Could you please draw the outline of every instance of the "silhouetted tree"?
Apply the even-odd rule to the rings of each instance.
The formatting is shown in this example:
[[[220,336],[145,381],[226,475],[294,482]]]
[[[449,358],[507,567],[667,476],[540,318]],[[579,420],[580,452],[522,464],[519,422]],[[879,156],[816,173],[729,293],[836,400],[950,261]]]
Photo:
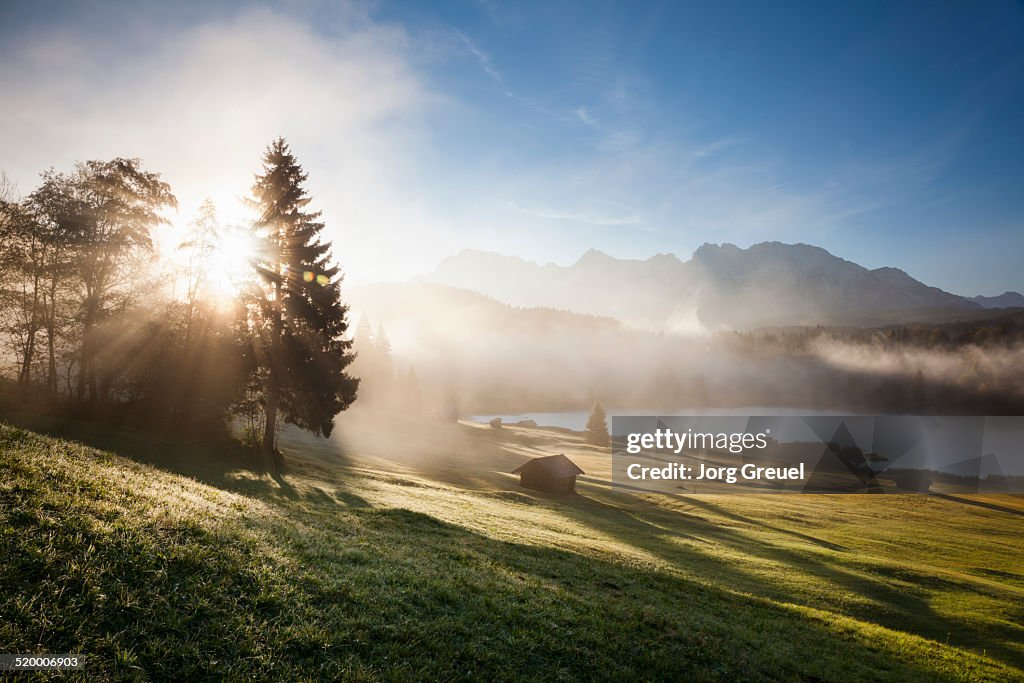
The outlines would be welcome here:
[[[4,172],[0,172],[0,289],[3,284],[3,275],[7,273],[13,258],[12,246],[17,235],[17,213],[20,209],[15,185]]]
[[[247,335],[239,335],[234,312],[221,308],[207,279],[208,274],[217,270],[214,261],[223,236],[213,203],[207,199],[189,223],[177,248],[183,259],[180,267],[173,275],[176,284],[183,283],[185,289],[158,308],[159,316],[137,327],[131,338],[135,346],[135,361],[125,370],[135,419],[163,429],[201,429],[205,431],[222,428],[225,416],[244,391],[251,366],[245,354]],[[139,317],[146,311],[135,311]]]
[[[395,378],[391,344],[383,324],[378,324],[377,331],[373,339],[376,388],[380,398],[386,403],[391,401]]]
[[[21,217],[22,209],[16,195],[15,187],[6,174],[0,172],[0,331],[8,332],[13,321],[12,314],[16,299],[16,280],[15,272],[18,267],[18,243],[20,239]]]
[[[252,204],[260,211],[256,227],[265,243],[258,267],[261,282],[255,294],[251,320],[256,363],[266,371],[262,384],[265,418],[262,446],[265,452],[275,453],[276,424],[280,413],[284,421],[324,436],[331,434],[334,417],[354,401],[359,380],[345,373],[354,356],[350,351],[353,342],[346,338],[348,307],[340,301],[341,272],[331,261],[330,244],[321,240],[321,213],[305,210],[311,200],[303,186],[308,177],[282,137],[268,147],[263,158],[263,168],[252,188]]]
[[[360,319],[355,331],[354,342],[355,351],[360,354],[370,353],[373,343],[373,339],[372,326],[368,316],[363,314]]]
[[[586,439],[588,443],[599,446],[607,446],[609,442],[609,434],[605,411],[600,401],[594,403],[586,425]]]
[[[11,201],[5,203],[2,209],[2,220],[5,230],[5,248],[3,256],[4,297],[5,303],[4,330],[7,334],[17,363],[17,382],[24,392],[30,383],[34,362],[38,336],[42,327],[42,282],[44,275],[49,242],[25,203]]]
[[[374,387],[376,371],[376,349],[374,343],[373,327],[369,318],[364,312],[360,316],[353,338],[353,350],[356,354],[350,369],[351,374],[360,380],[359,392],[360,406],[366,408],[375,396]]]
[[[390,340],[382,323],[378,324],[377,331],[373,340],[374,345],[386,365],[390,367],[392,362],[391,355],[391,345]]]
[[[45,186],[35,191],[22,203],[6,201],[0,209],[6,240],[2,258],[7,288],[0,283],[6,302],[6,328],[15,344],[15,354],[19,361],[18,380],[26,391],[35,373],[41,371],[46,379],[44,383],[50,394],[56,394],[57,380],[56,362],[58,330],[62,327],[62,319],[68,316],[68,300],[75,298],[68,295],[66,280],[74,263],[68,257],[68,239],[52,216],[55,207],[64,201],[64,188],[49,188]],[[46,343],[47,359],[43,362],[37,362],[44,334]]]
[[[109,379],[99,382],[96,360],[99,343],[95,329],[116,312],[126,309],[142,278],[137,267],[152,250],[151,228],[166,221],[160,215],[160,210],[176,206],[176,200],[168,185],[160,180],[160,174],[143,171],[139,159],[116,158],[110,161],[90,161],[79,163],[71,174],[57,173],[51,170],[44,173],[42,186],[33,193],[33,201],[40,207],[75,267],[68,275],[73,279],[78,296],[77,322],[80,328],[76,396],[79,401],[95,402],[106,397],[110,384]]]
[[[210,199],[206,199],[200,206],[196,217],[189,223],[185,240],[178,245],[179,251],[185,252],[185,301],[186,307],[184,323],[185,327],[185,340],[191,340],[193,325],[206,283],[205,279],[218,242],[220,229],[215,207]]]
[[[360,403],[362,408],[369,408],[377,410],[389,410],[394,408],[403,407],[402,397],[397,394],[404,390],[401,375],[396,373],[391,351],[391,344],[383,324],[378,324],[375,331],[367,315],[363,313],[360,318],[354,337],[353,344],[357,356],[352,366],[352,373],[360,379]]]

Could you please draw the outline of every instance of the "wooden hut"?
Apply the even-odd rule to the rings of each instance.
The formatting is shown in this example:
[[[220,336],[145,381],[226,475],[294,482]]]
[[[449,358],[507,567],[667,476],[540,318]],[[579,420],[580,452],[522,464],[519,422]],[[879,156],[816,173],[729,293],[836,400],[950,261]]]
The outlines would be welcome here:
[[[584,474],[583,470],[576,465],[563,454],[534,458],[513,471],[512,474],[520,474],[522,487],[553,492],[573,492],[575,488],[575,480],[577,475]]]

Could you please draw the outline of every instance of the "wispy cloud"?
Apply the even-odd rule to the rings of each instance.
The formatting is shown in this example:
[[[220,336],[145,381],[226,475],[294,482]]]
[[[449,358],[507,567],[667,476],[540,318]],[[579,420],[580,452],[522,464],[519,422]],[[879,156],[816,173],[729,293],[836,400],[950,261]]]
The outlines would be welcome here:
[[[476,61],[482,71],[496,83],[504,86],[504,78],[494,65],[491,57],[463,32],[457,29],[451,29],[461,42],[465,49]]]
[[[640,134],[626,126],[621,128],[605,131],[603,135],[597,144],[597,149],[602,152],[606,152],[619,153],[635,149],[639,146],[642,139]]]
[[[546,208],[528,208],[513,202],[508,202],[509,206],[523,214],[548,219],[571,221],[599,226],[641,226],[645,223],[640,215],[612,215],[596,211],[580,210],[561,210]]]
[[[692,156],[698,158],[710,157],[725,149],[741,144],[744,140],[740,138],[732,137],[728,137],[704,144],[691,152]]]
[[[523,106],[556,119],[566,120],[575,117],[557,111],[541,104],[533,98],[517,93],[509,87],[503,74],[495,65],[490,55],[463,32],[453,28],[452,30],[460,43],[466,54],[470,55],[477,63],[482,72],[488,76],[496,85],[500,86],[505,96]]]
[[[577,118],[585,124],[592,126],[597,125],[598,121],[593,117],[587,107],[581,106],[575,109],[573,113],[575,114]]]
[[[600,123],[589,107],[581,105],[572,109],[549,105],[542,103],[535,98],[517,91],[510,87],[503,73],[499,70],[490,54],[460,29],[451,28],[462,51],[474,59],[482,72],[488,76],[496,85],[500,86],[504,95],[522,106],[564,123],[581,123],[590,127],[599,127]]]

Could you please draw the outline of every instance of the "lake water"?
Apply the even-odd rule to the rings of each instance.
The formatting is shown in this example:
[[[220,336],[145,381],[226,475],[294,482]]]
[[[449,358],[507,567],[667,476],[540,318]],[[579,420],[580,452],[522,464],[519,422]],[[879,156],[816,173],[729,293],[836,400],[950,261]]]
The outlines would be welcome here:
[[[607,416],[667,416],[671,415],[684,416],[800,416],[823,415],[842,415],[849,414],[835,410],[825,410],[797,407],[782,407],[746,406],[748,407],[692,409],[668,413],[654,409],[606,409]],[[584,431],[590,410],[578,411],[548,412],[534,412],[511,414],[472,415],[466,418],[474,422],[486,423],[495,418],[501,418],[504,423],[509,424],[528,419],[535,421],[538,426],[567,428],[576,431]]]
[[[966,476],[997,474],[1024,476],[1024,417],[936,417],[892,416],[896,420],[905,420],[898,429],[907,436],[898,442],[906,442],[897,455],[900,467],[943,471]],[[733,408],[711,408],[676,412],[670,415],[658,410],[631,410],[607,409],[610,428],[612,416],[705,417],[768,417],[853,416],[842,411],[813,409],[803,407],[749,406]],[[469,420],[485,424],[498,416],[507,424],[529,419],[541,427],[555,427],[584,431],[590,411],[563,411],[559,412],[531,412],[512,414],[472,415]],[[871,418],[864,420],[849,420],[847,433],[864,453],[895,438],[891,425],[876,438],[875,423]],[[782,442],[813,442],[821,438],[805,420],[784,420],[773,424],[772,437]],[[741,422],[723,431],[742,429],[745,422]]]

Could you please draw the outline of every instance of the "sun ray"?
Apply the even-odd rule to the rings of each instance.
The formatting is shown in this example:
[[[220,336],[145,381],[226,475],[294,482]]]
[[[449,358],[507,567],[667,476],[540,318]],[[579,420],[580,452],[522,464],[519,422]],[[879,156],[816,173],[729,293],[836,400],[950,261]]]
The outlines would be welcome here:
[[[211,297],[218,303],[227,303],[235,298],[246,283],[250,282],[255,278],[254,261],[257,255],[258,238],[251,228],[235,225],[223,229],[202,264],[204,287]]]
[[[187,224],[169,217],[168,224],[153,234],[157,257],[155,271],[159,277],[166,279],[166,284],[174,299],[187,300],[192,296],[219,307],[229,306],[246,286],[256,278],[255,262],[258,255],[259,236],[238,202],[224,203],[226,211],[222,213],[220,204],[216,205],[211,224],[200,230],[195,221]]]

